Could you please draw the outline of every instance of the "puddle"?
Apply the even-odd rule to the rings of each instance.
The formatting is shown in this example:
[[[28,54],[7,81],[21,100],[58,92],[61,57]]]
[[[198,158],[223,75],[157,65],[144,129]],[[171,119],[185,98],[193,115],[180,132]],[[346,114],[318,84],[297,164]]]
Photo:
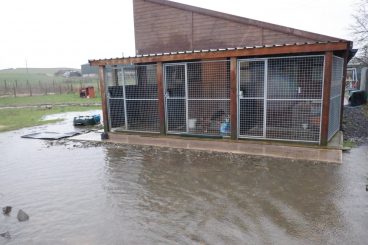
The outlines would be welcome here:
[[[368,183],[368,146],[361,146],[344,155],[344,163],[340,165],[300,163],[296,161],[278,160],[265,158],[164,148],[73,142],[63,140],[50,142],[23,139],[19,136],[41,130],[53,131],[60,130],[70,131],[81,130],[72,126],[73,116],[79,114],[67,113],[67,121],[0,134],[0,206],[12,205],[14,209],[9,217],[0,214],[0,233],[9,231],[12,239],[6,240],[0,237],[0,243],[13,244],[150,244],[154,243],[207,244],[244,244],[244,242],[267,244],[364,244],[368,239],[368,192],[364,189]],[[24,210],[31,218],[26,222],[20,223],[15,219],[18,208]]]

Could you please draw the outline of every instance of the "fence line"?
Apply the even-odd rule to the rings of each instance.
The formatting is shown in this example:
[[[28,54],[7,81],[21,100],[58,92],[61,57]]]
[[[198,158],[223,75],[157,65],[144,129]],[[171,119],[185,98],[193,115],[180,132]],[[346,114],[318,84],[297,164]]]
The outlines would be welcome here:
[[[90,86],[94,86],[96,96],[99,96],[100,93],[99,82],[94,80],[92,81],[85,80],[83,81],[79,80],[69,81],[54,81],[56,80],[48,81],[35,81],[27,80],[23,81],[15,80],[9,80],[5,79],[0,82],[0,96],[11,96],[15,97],[20,96],[28,96],[45,95],[60,94],[75,93],[79,93],[80,89]]]

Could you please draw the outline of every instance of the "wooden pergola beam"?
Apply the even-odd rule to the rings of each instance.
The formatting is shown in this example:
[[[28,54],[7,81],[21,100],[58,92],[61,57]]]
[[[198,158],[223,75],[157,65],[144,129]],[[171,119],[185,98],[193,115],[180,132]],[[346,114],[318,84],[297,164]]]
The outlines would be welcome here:
[[[349,49],[349,42],[329,42],[327,43],[304,44],[286,45],[282,46],[260,47],[239,49],[210,51],[201,51],[188,53],[188,52],[172,54],[152,55],[142,56],[136,57],[120,58],[97,60],[89,60],[90,65],[92,66],[128,64],[151,63],[180,61],[210,59],[221,59],[235,57],[245,57],[289,54],[306,53],[310,53],[334,51],[341,51]]]

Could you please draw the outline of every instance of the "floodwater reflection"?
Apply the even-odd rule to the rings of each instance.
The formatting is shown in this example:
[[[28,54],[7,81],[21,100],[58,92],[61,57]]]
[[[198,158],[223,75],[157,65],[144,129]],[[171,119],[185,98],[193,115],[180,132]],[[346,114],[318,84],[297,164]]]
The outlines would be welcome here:
[[[313,164],[302,162],[174,149],[123,145],[88,144],[64,141],[53,143],[38,140],[20,139],[21,134],[33,132],[35,128],[0,134],[0,206],[12,205],[14,210],[9,217],[0,215],[0,233],[9,231],[12,237],[9,241],[0,236],[0,243],[11,244],[153,244],[157,243],[182,244],[265,244],[347,243],[364,244],[368,239],[366,231],[368,227],[368,196],[366,190],[368,167],[368,147],[364,146],[344,155],[344,163],[340,165],[326,164]],[[23,223],[16,222],[16,211],[23,208],[30,216],[30,220]],[[36,129],[47,129],[46,125]]]
[[[132,147],[128,153],[114,148],[107,148],[106,153],[108,158],[106,176],[111,197],[121,208],[130,207],[131,197],[134,195],[135,219],[143,219],[142,228],[147,239],[162,234],[157,241],[181,241],[190,243],[194,241],[209,243],[240,243],[247,240],[261,243],[277,241],[281,243],[302,241],[319,242],[328,241],[333,233],[344,229],[344,223],[336,203],[339,193],[338,184],[341,180],[338,165],[314,165],[289,161],[269,159],[172,149],[157,149],[149,147]]]

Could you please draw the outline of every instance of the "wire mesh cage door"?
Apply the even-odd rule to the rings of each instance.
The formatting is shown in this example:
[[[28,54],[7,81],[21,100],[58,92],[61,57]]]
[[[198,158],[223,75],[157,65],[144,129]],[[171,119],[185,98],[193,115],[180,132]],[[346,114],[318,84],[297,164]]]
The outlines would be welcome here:
[[[187,64],[166,64],[165,67],[165,96],[167,133],[179,134],[188,132],[188,127],[187,122],[188,116],[187,83]]]
[[[149,65],[143,65],[125,66],[123,71],[125,100],[126,130],[138,132],[142,132],[159,133],[159,127],[158,98],[158,90],[156,74],[156,65],[153,64]]]
[[[239,124],[239,137],[258,138],[265,138],[265,116],[266,100],[265,98],[266,94],[266,73],[267,71],[266,60],[243,60],[239,61],[238,68],[239,79],[238,80],[238,94],[239,112],[238,116]]]
[[[105,80],[107,89],[106,94],[108,102],[107,104],[108,108],[109,120],[109,125],[110,129],[115,130],[125,130],[126,128],[125,97],[123,76],[122,74],[123,72],[121,67],[105,67]]]

